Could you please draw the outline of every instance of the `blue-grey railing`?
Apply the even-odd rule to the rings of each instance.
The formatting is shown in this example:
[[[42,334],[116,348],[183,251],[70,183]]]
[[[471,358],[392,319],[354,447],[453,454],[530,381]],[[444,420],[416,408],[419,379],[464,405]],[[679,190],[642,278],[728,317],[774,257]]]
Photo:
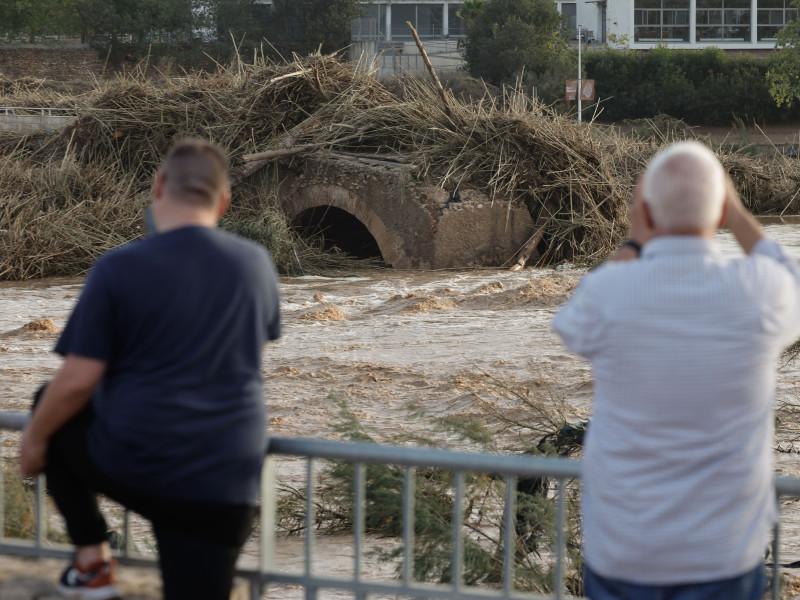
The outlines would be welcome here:
[[[271,583],[302,586],[307,600],[315,600],[320,589],[341,590],[354,595],[357,600],[366,600],[369,594],[386,594],[403,597],[472,600],[553,598],[559,600],[565,597],[564,578],[566,499],[567,481],[580,478],[582,462],[556,457],[505,456],[370,444],[301,439],[271,438],[262,479],[261,530],[259,565],[257,569],[241,569],[236,574],[251,581],[251,599],[261,598],[263,586]],[[557,481],[556,539],[553,594],[547,597],[514,590],[515,489],[517,477],[546,477]],[[463,543],[461,510],[464,498],[464,473],[492,473],[505,478],[504,502],[502,586],[497,590],[463,585]],[[347,461],[354,464],[354,500],[353,509],[354,553],[353,576],[345,578],[318,576],[313,572],[315,507],[315,464],[317,460]],[[365,526],[365,467],[367,463],[399,465],[404,468],[403,488],[402,569],[400,579],[381,581],[361,578]],[[415,471],[417,467],[434,467],[454,473],[451,584],[429,584],[413,581]],[[296,574],[283,573],[274,568],[276,490],[275,461],[277,456],[305,457],[307,461],[306,478],[305,543],[304,572]],[[72,548],[67,545],[46,543],[46,518],[43,477],[39,476],[35,489],[35,532],[33,542],[0,537],[0,553],[41,557],[72,557]],[[139,566],[158,566],[153,559],[134,555],[129,516],[126,512],[124,524],[124,547],[116,553],[121,563]],[[800,497],[800,478],[775,477],[776,495]],[[776,526],[772,551],[773,564],[772,599],[778,600],[780,591],[779,538]],[[27,420],[27,415],[0,412],[0,429],[21,430]],[[0,470],[0,534],[3,530],[3,479]]]

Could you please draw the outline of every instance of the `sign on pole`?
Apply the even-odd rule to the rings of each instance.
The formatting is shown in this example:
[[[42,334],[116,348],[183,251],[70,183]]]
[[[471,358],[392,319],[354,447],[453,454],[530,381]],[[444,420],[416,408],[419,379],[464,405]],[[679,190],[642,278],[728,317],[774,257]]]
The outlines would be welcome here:
[[[583,79],[581,82],[580,99],[586,101],[591,101],[595,99],[595,81],[592,79]],[[566,101],[573,101],[577,100],[578,79],[566,80]]]
[[[595,99],[595,83],[593,79],[588,79],[586,80],[582,80],[581,85],[580,96],[582,100],[590,101]]]
[[[577,98],[577,86],[578,82],[577,79],[572,80],[566,80],[566,101],[575,101]]]

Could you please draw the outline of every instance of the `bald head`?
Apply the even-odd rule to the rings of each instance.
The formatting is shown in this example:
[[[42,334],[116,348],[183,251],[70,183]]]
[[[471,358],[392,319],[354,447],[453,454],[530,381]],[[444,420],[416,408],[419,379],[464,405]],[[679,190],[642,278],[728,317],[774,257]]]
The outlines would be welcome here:
[[[721,220],[726,190],[726,175],[718,159],[708,148],[696,142],[682,142],[670,146],[656,154],[645,171],[642,194],[644,201],[648,206],[654,226],[669,234],[682,234],[713,230]]]
[[[170,150],[161,169],[164,189],[172,200],[205,208],[213,208],[217,206],[223,193],[228,189],[227,159],[224,152],[216,145],[204,140],[191,138],[178,141]]]

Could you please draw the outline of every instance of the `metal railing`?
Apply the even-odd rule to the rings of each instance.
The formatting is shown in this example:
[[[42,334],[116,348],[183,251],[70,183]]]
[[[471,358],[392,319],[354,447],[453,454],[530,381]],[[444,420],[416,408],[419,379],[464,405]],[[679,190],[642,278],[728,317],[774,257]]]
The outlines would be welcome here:
[[[239,569],[236,574],[249,580],[252,600],[261,598],[263,586],[271,583],[302,586],[307,600],[316,600],[320,589],[340,590],[351,594],[358,600],[366,600],[369,594],[386,594],[401,597],[470,600],[551,598],[559,600],[565,597],[564,579],[566,499],[566,482],[581,477],[581,462],[558,457],[502,456],[431,449],[302,439],[271,438],[262,478],[261,533],[258,569]],[[514,589],[514,554],[516,483],[518,477],[545,477],[556,481],[556,511],[553,595],[547,596],[522,593]],[[354,465],[353,498],[354,559],[352,577],[342,578],[315,575],[312,567],[314,559],[315,488],[316,460],[346,461]],[[502,533],[502,579],[500,588],[466,586],[463,582],[464,539],[461,510],[464,498],[464,473],[492,473],[505,479]],[[368,464],[389,464],[403,467],[402,506],[402,542],[401,575],[398,580],[375,581],[361,577],[364,549],[366,480],[364,467]],[[433,467],[453,473],[451,584],[431,584],[413,581],[416,467]],[[297,574],[280,573],[274,566],[276,495],[275,461],[277,456],[305,457],[308,461],[306,473],[304,571]],[[72,546],[46,543],[45,481],[39,475],[35,487],[35,529],[33,542],[0,537],[0,553],[28,556],[71,558]],[[124,547],[115,553],[121,563],[137,566],[157,566],[155,560],[134,555],[130,526],[130,516],[126,511],[124,521]],[[772,599],[778,600],[780,589],[779,551],[779,530],[775,527],[772,549]],[[800,497],[800,478],[775,477],[776,495]],[[0,413],[0,429],[21,430],[27,421],[27,414]],[[0,532],[3,532],[3,478],[0,470]]]
[[[21,114],[25,115],[54,116],[76,116],[76,110],[69,108],[38,107],[4,106],[0,106],[0,114],[18,116]]]

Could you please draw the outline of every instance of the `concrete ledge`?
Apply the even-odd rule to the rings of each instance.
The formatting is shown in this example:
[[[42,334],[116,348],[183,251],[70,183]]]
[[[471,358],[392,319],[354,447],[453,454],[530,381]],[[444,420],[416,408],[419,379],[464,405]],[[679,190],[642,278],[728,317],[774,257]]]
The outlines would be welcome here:
[[[0,113],[0,131],[8,132],[31,133],[60,130],[74,122],[78,118],[74,116],[58,115],[30,115],[4,114]]]

